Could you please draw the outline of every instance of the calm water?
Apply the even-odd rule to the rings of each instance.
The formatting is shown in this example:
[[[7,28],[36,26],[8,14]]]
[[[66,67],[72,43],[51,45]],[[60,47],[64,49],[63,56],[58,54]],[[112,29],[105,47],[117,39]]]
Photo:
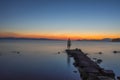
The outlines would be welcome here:
[[[70,60],[64,50],[66,49],[66,41],[51,41],[33,40],[1,40],[0,43],[0,80],[81,80],[79,72],[75,73],[73,72],[78,70],[73,66],[73,64],[74,61],[71,57]],[[114,50],[116,50],[120,51],[120,43],[106,42],[85,42],[73,41],[72,44],[72,48],[79,48],[83,50],[83,52],[90,54],[88,56],[92,58],[98,58],[103,60],[103,62],[99,65],[102,67],[106,69],[113,69],[116,75],[120,75],[120,53],[116,54],[113,53]],[[98,52],[102,52],[104,54],[97,54]],[[60,54],[57,53],[60,52]]]

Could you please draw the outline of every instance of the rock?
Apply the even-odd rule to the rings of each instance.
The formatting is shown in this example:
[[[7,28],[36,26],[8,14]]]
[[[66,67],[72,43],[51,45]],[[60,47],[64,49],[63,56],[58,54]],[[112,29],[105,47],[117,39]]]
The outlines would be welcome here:
[[[60,52],[57,53],[60,54]]]
[[[90,54],[86,53],[85,53],[86,56]]]
[[[98,79],[96,80],[113,80],[115,79],[105,76],[97,76]]]
[[[15,53],[20,54],[20,52],[18,51]]]
[[[94,68],[95,67],[91,67],[87,66],[89,67],[84,67],[83,70],[87,73],[91,73],[98,74],[99,73],[98,69]]]
[[[120,53],[120,51],[113,51],[113,53]]]
[[[118,76],[117,79],[120,80],[120,76]]]
[[[76,68],[78,65],[75,61],[73,64]]]
[[[97,53],[100,54],[102,54],[102,52]]]
[[[102,71],[104,75],[109,77],[114,78],[115,76],[114,72],[111,70],[102,70]]]
[[[99,59],[96,61],[99,65],[102,61],[102,59]]]
[[[113,51],[113,53],[117,53],[117,51]]]
[[[89,76],[87,80],[98,80],[96,75],[93,73],[89,73]]]
[[[10,51],[13,53],[20,54],[20,52],[18,51]]]
[[[78,51],[80,49],[77,48],[74,50]]]
[[[74,70],[73,72],[76,73],[78,72]]]
[[[93,60],[97,60],[97,58],[93,58]]]

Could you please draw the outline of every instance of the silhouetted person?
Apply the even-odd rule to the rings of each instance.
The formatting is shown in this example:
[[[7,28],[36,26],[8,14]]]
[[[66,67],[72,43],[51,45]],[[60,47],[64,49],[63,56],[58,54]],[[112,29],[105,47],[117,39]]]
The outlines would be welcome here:
[[[70,37],[67,42],[67,47],[69,50],[71,46],[71,42]]]

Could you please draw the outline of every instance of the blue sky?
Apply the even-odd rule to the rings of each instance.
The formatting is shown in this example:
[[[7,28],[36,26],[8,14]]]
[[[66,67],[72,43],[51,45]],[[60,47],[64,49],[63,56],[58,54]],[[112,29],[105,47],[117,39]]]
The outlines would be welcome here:
[[[103,34],[112,35],[120,35],[120,0],[1,0],[0,3],[0,27],[0,32],[22,33],[31,34],[52,34],[50,35],[57,34],[63,34],[70,35],[75,34],[80,35],[82,36],[91,34],[92,35],[99,35]]]

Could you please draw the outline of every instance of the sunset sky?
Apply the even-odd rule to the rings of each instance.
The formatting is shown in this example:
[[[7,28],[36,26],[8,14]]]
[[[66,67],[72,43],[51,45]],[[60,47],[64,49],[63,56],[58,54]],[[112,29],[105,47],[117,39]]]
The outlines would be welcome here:
[[[74,39],[94,39],[111,38],[115,38],[119,37],[120,39],[120,0],[0,0],[0,37],[18,37],[37,38],[47,38],[65,39],[69,38]]]

